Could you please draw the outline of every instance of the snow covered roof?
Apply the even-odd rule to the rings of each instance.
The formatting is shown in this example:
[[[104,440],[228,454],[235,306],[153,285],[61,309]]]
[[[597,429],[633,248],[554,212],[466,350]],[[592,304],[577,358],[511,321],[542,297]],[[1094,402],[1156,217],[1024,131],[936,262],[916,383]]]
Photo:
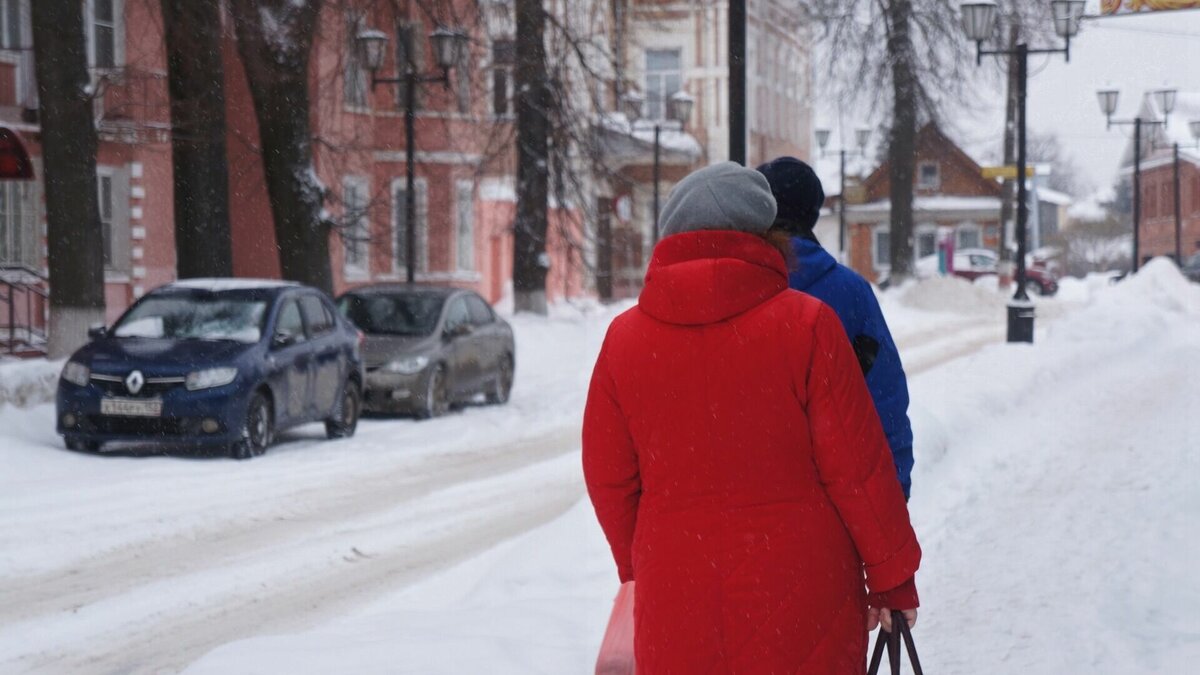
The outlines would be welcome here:
[[[654,140],[654,124],[648,120],[631,122],[625,114],[618,112],[608,112],[599,116],[598,124],[603,128],[632,138],[650,147]],[[684,130],[672,128],[665,124],[661,129],[659,140],[662,150],[682,154],[693,159],[699,158],[703,152],[698,140]]]
[[[914,200],[913,207],[915,211],[986,211],[999,210],[1001,205],[1001,199],[994,197],[964,196],[917,196]],[[890,199],[886,199],[865,204],[848,206],[848,211],[867,212],[889,212],[891,208]]]
[[[1181,160],[1200,164],[1200,149],[1191,134],[1189,124],[1193,120],[1200,120],[1200,91],[1180,92],[1176,95],[1175,106],[1164,125],[1156,124],[1143,129],[1143,169],[1151,168],[1171,161],[1170,145],[1179,143]],[[1148,120],[1160,120],[1164,118],[1156,96],[1144,95],[1137,114]],[[1127,130],[1130,137],[1121,160],[1121,168],[1127,173],[1133,162],[1133,147],[1132,130]]]
[[[1080,200],[1075,201],[1068,209],[1068,216],[1075,221],[1096,222],[1104,220],[1109,213],[1103,204],[1112,201],[1115,196],[1112,187],[1106,187]]]
[[[294,282],[272,279],[242,278],[194,278],[175,281],[169,285],[173,288],[179,288],[205,290],[215,292],[240,290],[269,289],[299,286]]]
[[[1044,187],[1037,187],[1037,196],[1039,201],[1062,206],[1069,206],[1075,201],[1071,196],[1059,191]]]

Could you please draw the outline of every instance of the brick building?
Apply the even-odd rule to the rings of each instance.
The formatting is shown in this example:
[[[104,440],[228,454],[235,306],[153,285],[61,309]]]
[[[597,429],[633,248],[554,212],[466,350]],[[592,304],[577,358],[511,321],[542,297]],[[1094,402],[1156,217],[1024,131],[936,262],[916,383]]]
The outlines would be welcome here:
[[[1180,252],[1184,260],[1200,250],[1200,140],[1190,135],[1189,122],[1200,119],[1200,92],[1178,92],[1174,109],[1168,117],[1166,126],[1147,127],[1143,132],[1143,154],[1141,164],[1141,228],[1139,240],[1139,254],[1143,263],[1158,255],[1174,257],[1176,244],[1175,195],[1175,173],[1172,144],[1179,143]],[[1138,115],[1146,119],[1163,119],[1155,96],[1146,96]],[[1122,158],[1121,179],[1132,184],[1133,144],[1131,139]]]

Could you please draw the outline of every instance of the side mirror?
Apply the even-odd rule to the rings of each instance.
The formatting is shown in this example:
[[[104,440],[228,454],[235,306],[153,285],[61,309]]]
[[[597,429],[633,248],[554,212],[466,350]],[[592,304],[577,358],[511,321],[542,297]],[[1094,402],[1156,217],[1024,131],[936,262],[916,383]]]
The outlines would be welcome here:
[[[447,328],[445,331],[445,337],[452,340],[469,335],[473,330],[471,325],[467,323],[463,323]]]
[[[87,337],[91,340],[98,340],[107,336],[108,332],[107,327],[102,324],[98,324],[89,327],[87,331]]]
[[[295,343],[295,337],[286,333],[278,332],[273,335],[271,342],[271,347],[274,349],[278,349],[288,347]]]

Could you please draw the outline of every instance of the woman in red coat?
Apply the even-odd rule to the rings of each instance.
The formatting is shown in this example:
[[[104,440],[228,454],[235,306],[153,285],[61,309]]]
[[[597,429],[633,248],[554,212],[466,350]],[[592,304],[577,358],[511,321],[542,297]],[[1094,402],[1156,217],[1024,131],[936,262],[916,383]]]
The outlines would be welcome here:
[[[834,312],[811,296],[789,290],[785,255],[771,242],[776,203],[762,174],[726,162],[693,173],[675,187],[661,214],[662,241],[656,246],[638,305],[613,321],[595,366],[583,423],[583,464],[589,493],[612,550],[622,582],[635,580],[635,652],[638,674],[864,673],[869,607],[910,610],[918,605],[913,577],[921,557],[887,443],[850,344]]]

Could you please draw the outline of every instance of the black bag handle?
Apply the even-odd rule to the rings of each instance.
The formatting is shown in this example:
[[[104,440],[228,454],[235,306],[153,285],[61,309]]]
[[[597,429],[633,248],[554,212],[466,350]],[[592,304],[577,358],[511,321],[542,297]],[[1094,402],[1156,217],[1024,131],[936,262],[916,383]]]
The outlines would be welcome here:
[[[900,628],[888,634],[881,625],[872,655],[868,670],[868,675],[878,675],[885,646],[888,652],[890,668],[892,675],[900,675],[900,666],[901,656],[900,652],[901,640],[904,643],[914,675],[924,675],[921,667],[909,626],[900,610],[892,610],[892,625]]]

